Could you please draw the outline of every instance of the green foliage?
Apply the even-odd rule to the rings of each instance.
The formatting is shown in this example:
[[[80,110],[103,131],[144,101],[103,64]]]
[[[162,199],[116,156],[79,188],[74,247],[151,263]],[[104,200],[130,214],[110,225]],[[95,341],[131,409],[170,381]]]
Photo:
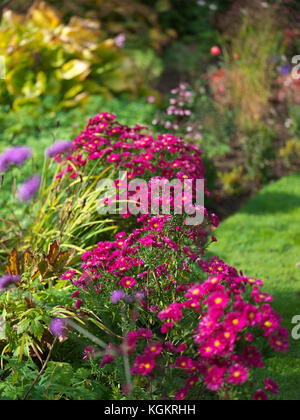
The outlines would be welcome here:
[[[289,108],[289,116],[291,119],[291,123],[290,130],[291,134],[298,138],[300,138],[300,110],[298,105],[290,105]]]
[[[27,399],[32,400],[97,400],[109,398],[108,390],[92,376],[90,369],[82,368],[75,369],[70,363],[65,363],[50,361],[45,371],[35,384]],[[15,357],[5,357],[5,366],[0,384],[0,400],[19,400],[23,398],[26,392],[38,375],[39,371],[38,366],[31,360],[24,361],[21,365]]]
[[[202,128],[202,137],[200,141],[201,146],[205,152],[206,156],[210,157],[223,155],[229,152],[230,148],[230,139],[235,130],[235,119],[233,111],[227,108],[220,109],[212,98],[207,93],[204,87],[202,86],[197,90],[199,96],[197,97],[195,111],[192,120],[201,122]]]
[[[43,353],[45,344],[51,339],[48,332],[48,326],[52,316],[56,313],[70,314],[67,310],[59,309],[63,306],[69,307],[72,302],[67,293],[72,287],[69,283],[60,280],[61,272],[66,269],[66,265],[70,261],[72,254],[71,252],[60,253],[59,248],[54,244],[50,248],[49,256],[35,252],[27,252],[22,256],[15,251],[13,251],[10,256],[9,263],[6,268],[9,273],[21,275],[22,279],[15,288],[0,294],[0,299],[1,315],[6,323],[5,339],[2,343],[2,354],[9,353],[13,353],[21,361],[24,355],[28,357],[34,354]],[[61,263],[59,264],[50,256],[56,246],[57,250],[56,255],[60,254]]]
[[[271,7],[265,8],[261,7],[253,2],[247,9],[247,13],[243,13],[239,10],[239,28],[227,36],[225,34],[223,42],[228,42],[228,48],[224,45],[224,55],[228,76],[228,81],[232,105],[238,113],[238,125],[242,131],[252,125],[253,127],[268,115],[268,107],[271,96],[271,89],[275,74],[275,64],[270,58],[281,53],[281,33],[275,29],[277,24],[274,11]]]
[[[106,103],[104,97],[95,95],[88,99],[85,108],[86,114],[79,108],[57,113],[48,108],[49,105],[45,99],[41,107],[26,105],[16,112],[8,113],[9,106],[0,106],[0,122],[2,130],[0,137],[0,154],[7,146],[25,144],[33,149],[34,154],[33,160],[26,163],[20,172],[18,168],[5,174],[0,186],[1,196],[0,200],[1,210],[1,217],[7,219],[12,226],[22,226],[21,230],[28,225],[31,214],[26,211],[25,206],[22,202],[16,200],[15,193],[16,180],[20,181],[20,174],[24,180],[34,173],[41,173],[43,169],[44,151],[56,139],[73,139],[85,126],[87,122],[86,115],[95,115],[104,106],[108,111],[119,115],[122,124],[134,125],[136,122],[144,126],[152,122],[155,107],[142,99],[132,101],[128,98],[114,99]],[[1,243],[11,238],[6,247],[11,250],[15,246],[14,243],[20,239],[16,233],[21,231],[15,228],[13,234],[10,234],[11,230],[7,231],[7,223],[0,219]],[[49,180],[54,175],[55,169],[53,165],[47,169]],[[0,249],[0,255],[7,255],[6,250]]]
[[[260,123],[260,124],[249,129],[245,130],[245,137],[242,138],[247,169],[250,177],[255,178],[262,181],[266,181],[269,177],[271,172],[271,165],[276,156],[273,145],[277,134],[272,127],[268,126],[264,123]]]
[[[283,159],[290,167],[294,167],[294,161],[297,166],[297,161],[299,161],[300,157],[300,140],[297,138],[292,138],[288,140],[283,148],[279,150],[279,157]],[[296,163],[295,161],[296,158]]]
[[[223,191],[224,189],[225,194],[232,196],[239,195],[244,191],[245,184],[248,180],[248,176],[244,173],[244,169],[243,166],[238,166],[232,170],[224,173],[218,172],[218,176],[222,183]]]
[[[137,79],[138,72],[133,72],[133,64],[128,55],[118,47],[113,39],[105,39],[98,22],[73,16],[67,26],[63,23],[58,12],[42,1],[37,1],[24,16],[10,11],[5,11],[1,26],[0,55],[6,56],[6,64],[7,72],[0,98],[0,103],[4,104],[9,103],[15,111],[27,104],[40,105],[43,97],[47,96],[52,102],[52,109],[71,108],[84,102],[91,93],[103,95],[107,100],[113,95],[125,92],[139,93],[139,86],[145,82],[142,78]]]

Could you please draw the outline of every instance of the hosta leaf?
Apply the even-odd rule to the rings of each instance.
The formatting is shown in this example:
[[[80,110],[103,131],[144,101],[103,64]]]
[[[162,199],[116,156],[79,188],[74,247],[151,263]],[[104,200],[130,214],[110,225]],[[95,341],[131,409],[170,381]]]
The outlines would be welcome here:
[[[57,72],[58,76],[62,79],[69,80],[73,79],[79,76],[84,79],[87,77],[91,70],[90,68],[90,64],[87,62],[76,59],[75,59],[68,62]]]
[[[29,16],[33,22],[34,22],[39,26],[49,29],[49,28],[53,28],[52,29],[56,27],[61,23],[60,18],[57,12],[45,2],[43,1],[37,0],[33,5],[29,11]]]

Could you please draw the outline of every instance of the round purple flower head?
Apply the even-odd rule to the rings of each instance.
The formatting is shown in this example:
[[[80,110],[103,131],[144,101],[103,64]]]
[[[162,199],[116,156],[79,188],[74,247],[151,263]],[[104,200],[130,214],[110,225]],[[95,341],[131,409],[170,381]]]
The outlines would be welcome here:
[[[59,140],[52,144],[46,151],[46,156],[49,157],[53,157],[59,154],[69,153],[72,152],[74,146],[72,141],[63,140]]]
[[[0,290],[6,290],[9,286],[13,285],[19,281],[21,280],[21,276],[17,275],[6,274],[0,278]]]
[[[290,64],[288,63],[285,64],[279,67],[279,71],[282,75],[286,76],[286,75],[290,74],[292,68]]]
[[[125,294],[124,291],[120,290],[115,290],[117,291],[112,292],[111,297],[111,301],[113,304],[117,304],[120,300],[124,298]]]
[[[50,330],[52,334],[56,336],[60,339],[64,339],[67,338],[68,334],[68,332],[65,320],[60,318],[53,318],[51,321],[50,326]]]
[[[126,35],[122,33],[118,35],[115,39],[115,43],[119,48],[123,48],[125,46],[126,40]]]
[[[28,179],[23,183],[19,185],[17,193],[18,198],[21,200],[26,202],[31,200],[34,196],[38,190],[40,185],[41,179],[39,176],[36,175]]]
[[[3,172],[7,171],[7,170],[9,166],[14,164],[20,166],[28,159],[32,156],[32,152],[30,148],[25,146],[17,146],[6,149],[0,156],[0,171]]]

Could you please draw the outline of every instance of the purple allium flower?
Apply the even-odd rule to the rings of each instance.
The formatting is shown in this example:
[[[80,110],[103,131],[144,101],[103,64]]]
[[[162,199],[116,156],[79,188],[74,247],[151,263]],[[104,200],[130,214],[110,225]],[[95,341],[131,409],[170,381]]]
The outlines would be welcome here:
[[[46,151],[46,156],[49,157],[53,157],[59,154],[61,154],[68,153],[72,151],[74,146],[72,141],[64,140],[58,140],[49,147]]]
[[[136,300],[140,301],[144,299],[145,296],[143,295],[145,294],[140,291],[137,291],[134,296]]]
[[[279,72],[283,75],[285,76],[286,75],[290,74],[291,70],[291,65],[288,63],[285,64],[279,67]]]
[[[6,274],[0,278],[0,290],[4,290],[8,288],[10,285],[14,284],[19,281],[21,280],[21,276],[17,275]]]
[[[17,193],[18,198],[21,200],[26,202],[31,200],[34,196],[38,190],[40,186],[41,178],[36,175],[28,179],[23,183],[19,185]]]
[[[126,40],[126,35],[122,33],[118,35],[115,39],[115,43],[119,48],[123,48],[125,46]]]
[[[5,172],[8,168],[9,166],[13,164],[21,166],[24,162],[32,156],[32,152],[30,148],[25,146],[17,146],[6,149],[0,156],[0,170],[1,172]]]
[[[124,291],[120,290],[115,290],[117,291],[112,292],[111,297],[111,301],[113,304],[117,304],[120,300],[124,298],[125,294]]]
[[[66,324],[65,320],[64,320],[60,318],[54,318],[51,320],[50,327],[49,326],[51,333],[61,339],[63,339],[67,338],[68,333]]]

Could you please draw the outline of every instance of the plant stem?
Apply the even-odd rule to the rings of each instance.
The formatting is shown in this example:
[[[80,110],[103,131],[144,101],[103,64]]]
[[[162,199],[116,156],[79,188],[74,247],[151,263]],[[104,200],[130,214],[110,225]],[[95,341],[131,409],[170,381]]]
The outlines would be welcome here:
[[[55,337],[50,349],[46,360],[39,373],[27,391],[22,400],[26,400],[29,394],[38,380],[44,372],[46,368],[52,353],[54,347],[57,341],[57,337]]]

